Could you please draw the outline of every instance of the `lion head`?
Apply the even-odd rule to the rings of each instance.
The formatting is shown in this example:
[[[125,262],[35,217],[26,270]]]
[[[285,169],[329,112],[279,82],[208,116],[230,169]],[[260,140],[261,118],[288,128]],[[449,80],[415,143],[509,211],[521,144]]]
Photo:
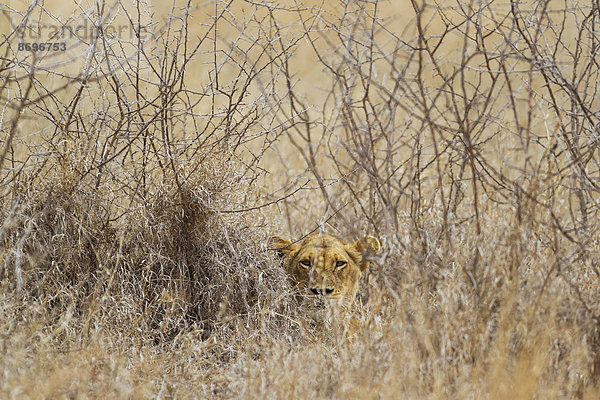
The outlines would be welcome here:
[[[357,241],[353,244],[348,244],[336,236],[325,234],[314,234],[307,237],[299,244],[295,244],[288,240],[277,237],[272,238],[273,247],[285,258],[285,268],[299,286],[305,289],[308,295],[331,300],[340,300],[346,303],[350,303],[355,299],[362,275],[369,265],[367,255],[379,252],[381,243],[371,235]]]

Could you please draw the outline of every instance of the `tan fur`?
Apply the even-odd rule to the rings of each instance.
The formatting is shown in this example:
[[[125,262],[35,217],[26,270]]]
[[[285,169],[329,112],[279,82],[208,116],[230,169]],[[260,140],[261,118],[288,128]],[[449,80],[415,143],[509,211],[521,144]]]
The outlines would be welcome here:
[[[299,286],[304,289],[308,295],[329,300],[340,300],[347,304],[353,302],[356,296],[362,274],[369,267],[369,262],[366,257],[367,254],[380,252],[380,243],[375,237],[368,236],[350,245],[336,236],[325,234],[314,234],[307,237],[299,244],[295,244],[288,240],[277,237],[272,238],[273,247],[285,258],[285,266],[287,271]]]

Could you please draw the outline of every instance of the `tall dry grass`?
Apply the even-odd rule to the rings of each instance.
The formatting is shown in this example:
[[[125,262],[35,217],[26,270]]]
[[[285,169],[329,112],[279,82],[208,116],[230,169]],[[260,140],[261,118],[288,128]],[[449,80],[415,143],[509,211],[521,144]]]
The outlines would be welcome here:
[[[386,398],[467,399],[596,398],[598,392],[599,338],[599,262],[598,61],[600,10],[598,3],[533,2],[436,4],[425,0],[402,3],[374,2],[301,3],[219,2],[198,6],[180,1],[154,8],[144,2],[54,6],[48,3],[2,6],[2,17],[10,26],[0,39],[1,224],[0,233],[0,398]],[[362,326],[351,340],[308,317],[267,242],[273,233],[297,238],[321,230],[351,239],[370,233],[380,238],[384,247],[364,278],[354,314]],[[19,51],[19,43],[65,42],[65,51]],[[90,31],[48,37],[51,26],[76,28],[86,23]]]

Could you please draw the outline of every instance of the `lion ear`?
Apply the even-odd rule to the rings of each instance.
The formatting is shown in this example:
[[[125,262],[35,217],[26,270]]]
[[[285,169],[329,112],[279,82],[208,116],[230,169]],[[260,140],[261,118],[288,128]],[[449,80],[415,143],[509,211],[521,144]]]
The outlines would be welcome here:
[[[271,244],[273,249],[277,251],[277,252],[281,257],[286,256],[293,252],[297,250],[298,246],[293,244],[288,240],[277,236],[271,237]]]
[[[367,236],[357,241],[352,245],[353,249],[361,254],[362,258],[360,265],[361,270],[364,271],[368,268],[369,265],[368,256],[376,254],[381,250],[381,246],[379,240],[372,236]]]

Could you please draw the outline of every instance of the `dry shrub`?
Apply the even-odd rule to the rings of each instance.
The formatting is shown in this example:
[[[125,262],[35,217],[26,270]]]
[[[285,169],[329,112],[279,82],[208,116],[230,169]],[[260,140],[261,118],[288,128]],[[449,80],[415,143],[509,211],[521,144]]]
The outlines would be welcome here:
[[[73,51],[85,48],[95,57],[67,59],[51,68],[35,54],[16,51],[28,28],[35,29],[35,12],[47,10],[37,4],[23,14],[4,12],[19,27],[3,41],[14,58],[2,60],[2,70],[9,70],[0,92],[10,114],[3,129],[5,151],[0,162],[6,182],[2,189],[1,267],[2,319],[0,323],[3,381],[0,387],[1,396],[134,397],[173,392],[177,379],[187,388],[218,380],[214,371],[242,349],[242,344],[254,331],[282,327],[283,337],[293,335],[296,328],[289,328],[294,301],[280,267],[266,245],[267,233],[260,209],[251,202],[255,192],[256,162],[244,162],[230,150],[254,135],[262,120],[256,117],[266,107],[258,94],[254,103],[237,89],[245,79],[248,86],[261,76],[248,72],[249,62],[232,62],[228,55],[214,59],[213,72],[217,74],[223,68],[238,74],[230,86],[211,81],[204,87],[189,88],[184,84],[187,65],[207,47],[212,50],[217,36],[201,41],[195,49],[188,48],[186,23],[191,7],[176,8],[161,28],[150,23],[150,42],[118,42],[99,35],[92,42],[68,42]],[[107,24],[121,12],[133,19],[124,21],[132,30],[148,16],[115,6],[107,8],[96,6],[83,15],[72,15],[75,22]],[[185,379],[177,365],[192,366],[199,381]],[[211,115],[200,113],[205,90],[210,90]],[[32,120],[45,127],[25,136]],[[220,17],[207,27],[207,34],[217,29]],[[224,390],[221,382],[214,390]]]

